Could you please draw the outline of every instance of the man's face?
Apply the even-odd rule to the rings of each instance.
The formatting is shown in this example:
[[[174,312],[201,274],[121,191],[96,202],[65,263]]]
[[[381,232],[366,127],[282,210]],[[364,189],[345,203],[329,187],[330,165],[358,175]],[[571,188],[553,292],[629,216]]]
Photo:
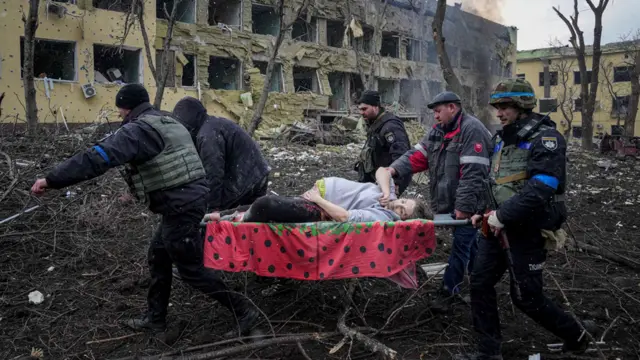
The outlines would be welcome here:
[[[371,120],[375,120],[378,115],[379,111],[379,107],[378,106],[374,106],[367,104],[361,103],[359,106],[359,110],[361,115],[366,119]]]
[[[398,199],[389,202],[388,208],[398,214],[402,220],[406,220],[410,218],[413,214],[415,209],[416,204],[415,200],[409,199]]]
[[[495,107],[497,111],[497,116],[503,126],[505,126],[514,123],[520,117],[520,112],[517,108],[510,104],[496,104]]]
[[[132,110],[128,109],[118,108],[119,116],[124,120],[126,117],[131,111]]]
[[[458,107],[452,103],[446,104],[441,104],[437,106],[433,109],[436,122],[441,125],[446,125],[450,123],[454,118],[458,111]]]

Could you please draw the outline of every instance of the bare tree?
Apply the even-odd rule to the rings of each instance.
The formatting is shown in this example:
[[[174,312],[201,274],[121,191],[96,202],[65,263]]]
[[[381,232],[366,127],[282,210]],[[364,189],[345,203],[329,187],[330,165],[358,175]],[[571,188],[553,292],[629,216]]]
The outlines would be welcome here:
[[[29,0],[29,12],[27,16],[23,13],[22,18],[24,25],[24,50],[23,57],[24,61],[23,70],[23,84],[25,95],[25,106],[28,131],[31,135],[35,132],[38,122],[38,112],[36,100],[36,90],[34,84],[34,70],[36,33],[38,26],[38,12],[40,0]]]
[[[575,65],[575,61],[572,56],[566,56],[564,53],[564,47],[557,46],[555,49],[559,57],[554,59],[551,66],[551,70],[558,73],[558,87],[556,87],[556,98],[558,102],[558,106],[567,124],[567,127],[563,135],[567,138],[570,136],[574,117],[574,112],[576,96],[579,93],[570,81]],[[581,83],[588,80],[584,78],[581,78]]]
[[[595,17],[594,38],[592,47],[593,51],[592,58],[592,71],[590,84],[585,81],[581,81],[581,98],[583,99],[582,114],[582,124],[583,130],[582,147],[586,149],[591,149],[593,145],[593,115],[595,108],[598,86],[601,54],[602,18],[604,12],[610,0],[599,0],[598,6],[595,6],[593,0],[586,0]],[[569,19],[558,10],[557,6],[552,8],[564,22],[569,30],[571,35],[569,40],[576,54],[582,80],[587,78],[586,50],[584,35],[579,25],[579,19],[578,0],[574,0],[574,10],[573,15]]]
[[[629,102],[628,110],[625,121],[625,134],[628,136],[635,136],[635,123],[637,115],[640,98],[640,30],[637,30],[628,43],[628,45],[625,51],[625,62],[628,68],[631,84],[631,92]]]
[[[271,85],[272,76],[275,66],[277,55],[286,33],[290,29],[294,23],[307,8],[311,0],[303,0],[296,11],[289,11],[285,5],[285,0],[279,0],[275,10],[279,17],[279,27],[269,60],[267,66],[264,84],[260,98],[254,111],[248,131],[252,137],[262,120],[262,115],[268,99],[268,95]]]
[[[169,74],[171,73],[170,64],[172,53],[170,49],[173,38],[173,32],[175,24],[181,14],[178,14],[178,6],[185,0],[173,0],[172,5],[171,12],[168,11],[166,4],[167,0],[163,0],[163,10],[168,23],[166,35],[163,40],[162,56],[159,64],[154,65],[154,61],[155,57],[152,50],[156,50],[154,49],[147,33],[144,18],[145,11],[144,8],[145,0],[134,0],[128,13],[125,22],[125,28],[121,43],[123,44],[132,26],[137,22],[139,23],[142,35],[149,67],[156,85],[156,92],[153,104],[157,109],[161,109],[162,100]]]

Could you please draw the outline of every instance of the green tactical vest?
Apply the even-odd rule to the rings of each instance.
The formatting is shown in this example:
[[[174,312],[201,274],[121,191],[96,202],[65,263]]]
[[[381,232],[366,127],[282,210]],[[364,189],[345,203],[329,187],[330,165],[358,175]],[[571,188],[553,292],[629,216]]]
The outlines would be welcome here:
[[[498,134],[495,139],[495,144],[493,157],[491,163],[491,177],[494,183],[493,192],[495,199],[499,206],[511,197],[521,191],[528,179],[526,171],[530,153],[531,140],[538,136],[540,132],[552,128],[545,126],[541,126],[537,131],[524,141],[520,141],[516,144],[504,146],[504,142]],[[560,201],[561,197],[556,195],[556,201]]]
[[[131,172],[131,179],[136,197],[141,201],[148,202],[147,194],[154,191],[167,189],[186,184],[205,176],[205,170],[187,129],[180,123],[168,116],[146,115],[136,120],[146,123],[155,129],[162,138],[164,145],[162,152],[149,161],[134,167],[135,171]]]

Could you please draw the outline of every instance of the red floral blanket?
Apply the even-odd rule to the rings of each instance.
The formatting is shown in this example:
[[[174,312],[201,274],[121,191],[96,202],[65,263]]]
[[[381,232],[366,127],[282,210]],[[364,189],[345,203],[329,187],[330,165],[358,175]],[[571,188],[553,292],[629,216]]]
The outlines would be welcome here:
[[[318,280],[368,277],[393,278],[409,276],[415,280],[415,262],[431,255],[436,247],[435,228],[433,222],[422,220],[395,222],[349,223],[324,222],[303,224],[238,223],[225,221],[207,223],[204,251],[204,262],[206,267],[230,272],[251,271],[261,276],[278,277],[305,280]],[[414,287],[418,284],[401,285],[407,287]]]

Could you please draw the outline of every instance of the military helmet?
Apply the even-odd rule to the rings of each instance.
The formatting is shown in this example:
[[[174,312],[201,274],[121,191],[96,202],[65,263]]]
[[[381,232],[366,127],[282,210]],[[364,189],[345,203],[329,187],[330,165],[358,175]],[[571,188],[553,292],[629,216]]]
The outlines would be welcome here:
[[[523,109],[533,109],[536,107],[537,101],[533,88],[529,82],[523,79],[515,78],[517,79],[512,79],[504,80],[499,83],[491,94],[489,103],[494,106],[501,103],[513,103]]]

